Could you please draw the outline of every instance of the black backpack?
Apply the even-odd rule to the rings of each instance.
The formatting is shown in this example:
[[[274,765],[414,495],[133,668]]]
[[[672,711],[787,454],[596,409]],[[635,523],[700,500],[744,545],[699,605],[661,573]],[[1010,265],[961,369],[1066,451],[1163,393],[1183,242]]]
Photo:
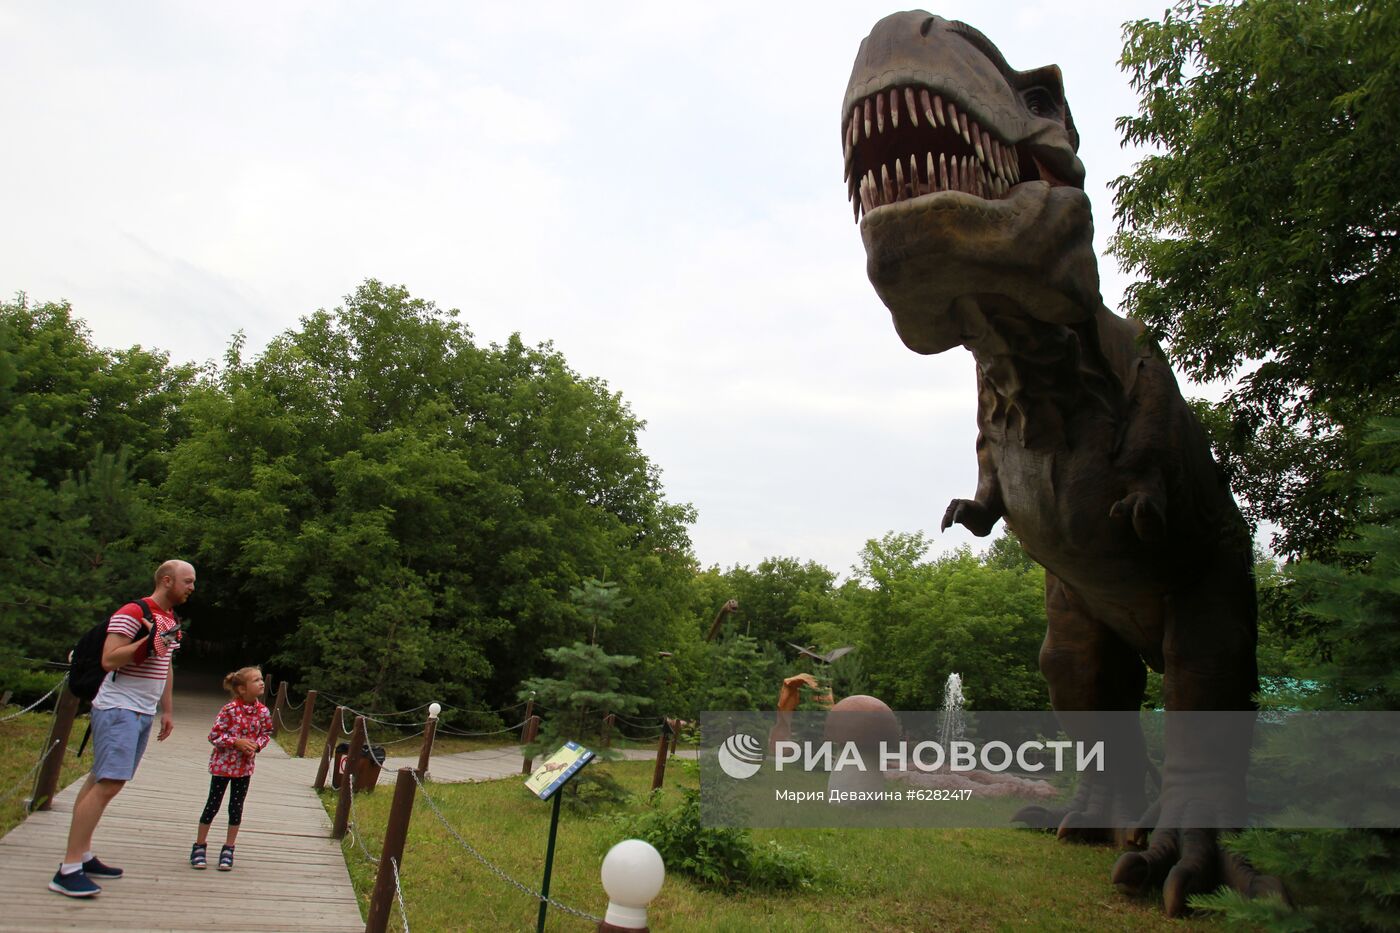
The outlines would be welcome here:
[[[70,667],[68,677],[68,689],[84,703],[90,703],[98,691],[107,673],[102,666],[102,655],[108,632],[108,622],[104,621],[90,628],[79,640],[70,653]],[[140,607],[148,629],[133,638],[133,642],[149,636],[155,629],[155,623],[150,610],[144,598],[134,600]]]

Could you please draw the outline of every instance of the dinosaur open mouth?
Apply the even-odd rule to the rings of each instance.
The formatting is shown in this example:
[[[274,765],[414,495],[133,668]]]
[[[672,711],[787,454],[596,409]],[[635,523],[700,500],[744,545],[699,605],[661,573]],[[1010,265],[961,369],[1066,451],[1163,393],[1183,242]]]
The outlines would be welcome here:
[[[907,86],[883,89],[854,103],[843,127],[846,179],[856,221],[876,208],[933,193],[959,191],[988,200],[1002,199],[1019,182],[1045,179],[1052,185],[1065,185],[1023,148],[999,139],[973,117],[928,87]]]

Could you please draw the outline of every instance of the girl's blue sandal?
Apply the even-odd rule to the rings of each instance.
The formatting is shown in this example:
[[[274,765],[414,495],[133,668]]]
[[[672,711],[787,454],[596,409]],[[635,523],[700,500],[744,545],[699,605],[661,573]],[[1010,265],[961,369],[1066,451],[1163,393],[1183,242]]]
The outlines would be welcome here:
[[[221,871],[227,871],[232,870],[234,858],[234,847],[229,845],[224,845],[221,849],[218,862],[218,869]]]
[[[196,843],[192,847],[189,859],[191,867],[197,869],[207,869],[206,844]]]

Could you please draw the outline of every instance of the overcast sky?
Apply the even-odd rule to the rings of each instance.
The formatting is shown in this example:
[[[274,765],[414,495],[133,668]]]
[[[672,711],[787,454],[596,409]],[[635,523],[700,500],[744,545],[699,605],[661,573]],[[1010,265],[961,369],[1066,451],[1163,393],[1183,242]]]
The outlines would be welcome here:
[[[692,535],[701,563],[728,566],[780,555],[816,560],[844,574],[868,537],[925,529],[940,549],[977,541],[961,529],[936,530],[947,501],[974,491],[974,368],[965,350],[924,358],[903,348],[868,280],[841,173],[840,103],[859,42],[892,5],[849,1],[825,4],[185,3],[0,3],[0,294],[71,302],[100,345],[162,347],[177,361],[216,359],[239,329],[253,351],[315,309],[334,307],[366,277],[407,286],[414,295],[457,310],[480,342],[552,340],[577,372],[606,380],[648,424],[640,442],[662,473],[668,497],[699,509]],[[1141,155],[1120,149],[1112,121],[1136,108],[1118,61],[1124,20],[1162,15],[1167,0],[1008,2],[947,2],[931,11],[981,28],[1019,70],[1058,62],[1080,134],[1101,251],[1113,227],[1107,183]],[[1100,265],[1105,301],[1116,308],[1126,281],[1106,256]]]

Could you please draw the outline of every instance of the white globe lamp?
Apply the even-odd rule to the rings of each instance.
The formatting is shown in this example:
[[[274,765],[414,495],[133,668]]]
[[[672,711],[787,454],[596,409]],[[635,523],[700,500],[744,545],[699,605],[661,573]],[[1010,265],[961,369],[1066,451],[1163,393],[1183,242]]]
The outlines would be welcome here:
[[[442,708],[440,703],[434,702],[428,706],[428,715],[430,720],[435,720],[438,718]]]
[[[628,930],[643,930],[647,928],[647,907],[660,891],[665,877],[664,863],[658,851],[644,840],[630,839],[615,844],[604,857],[601,870],[602,885],[610,900],[604,920],[608,926]]]

